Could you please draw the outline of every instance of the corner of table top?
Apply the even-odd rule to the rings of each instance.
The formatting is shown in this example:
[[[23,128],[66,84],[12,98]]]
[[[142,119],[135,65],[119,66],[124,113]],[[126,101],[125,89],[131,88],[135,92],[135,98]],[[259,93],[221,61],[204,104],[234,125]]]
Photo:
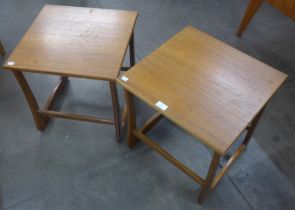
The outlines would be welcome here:
[[[2,66],[4,70],[15,70],[15,68],[13,67],[15,64],[15,62],[10,60],[9,57],[4,63]]]

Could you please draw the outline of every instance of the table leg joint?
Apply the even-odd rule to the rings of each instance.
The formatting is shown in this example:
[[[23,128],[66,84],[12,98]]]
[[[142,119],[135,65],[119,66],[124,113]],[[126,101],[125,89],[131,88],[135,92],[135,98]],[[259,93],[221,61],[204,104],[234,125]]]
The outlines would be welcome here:
[[[44,108],[45,111],[52,109],[55,100],[61,92],[65,87],[68,81],[68,77],[62,76],[61,76],[55,87],[49,97]]]
[[[215,177],[210,187],[211,189],[211,190],[215,188],[218,183],[219,183],[222,178],[233,164],[240,156],[246,149],[246,145],[242,144],[241,144],[235,152],[229,159],[226,163],[222,168],[220,172]]]
[[[145,134],[149,132],[149,130],[150,130],[164,117],[161,113],[157,112],[155,113],[148,119],[140,130],[141,133]]]

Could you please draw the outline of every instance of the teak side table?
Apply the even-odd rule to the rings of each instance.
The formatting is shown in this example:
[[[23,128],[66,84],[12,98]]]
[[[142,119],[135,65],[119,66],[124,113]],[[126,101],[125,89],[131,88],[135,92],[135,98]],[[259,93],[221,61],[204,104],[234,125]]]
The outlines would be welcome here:
[[[140,139],[202,186],[197,201],[202,202],[208,192],[215,187],[233,163],[246,148],[257,123],[268,101],[284,81],[287,76],[271,67],[223,43],[212,37],[189,26],[177,34],[116,80],[124,87],[128,113],[127,119],[128,127],[128,145],[132,148]],[[163,117],[166,117],[213,150],[213,155],[207,175],[204,179],[182,163],[153,141],[146,135],[155,124]],[[136,96],[155,109],[156,113],[140,128],[136,128],[136,113],[132,96]],[[216,176],[218,165],[222,156],[226,155],[228,150],[244,130],[248,130],[243,142]]]
[[[54,117],[114,125],[116,132],[116,140],[119,141],[121,133],[121,129],[125,122],[123,113],[121,123],[121,118],[116,83],[116,79],[119,74],[121,68],[127,68],[121,67],[129,44],[130,54],[130,66],[133,66],[135,62],[134,41],[134,28],[137,17],[137,12],[133,11],[125,11],[64,6],[46,5],[44,7],[4,65],[4,69],[12,70],[17,80],[23,91],[31,110],[37,129],[44,130],[48,122],[49,117]],[[105,80],[109,82],[113,106],[114,120],[102,119],[96,117],[52,111],[53,103],[56,97],[62,90],[65,86],[68,80],[68,76],[98,80]],[[60,75],[61,77],[49,98],[43,110],[39,108],[38,104],[32,92],[30,87],[22,73],[23,71],[47,74]]]

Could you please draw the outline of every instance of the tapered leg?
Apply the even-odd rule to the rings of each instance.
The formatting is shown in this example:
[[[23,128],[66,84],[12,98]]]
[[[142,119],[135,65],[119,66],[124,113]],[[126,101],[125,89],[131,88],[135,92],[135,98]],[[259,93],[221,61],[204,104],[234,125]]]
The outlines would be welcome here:
[[[198,202],[201,203],[203,202],[206,196],[210,190],[211,185],[214,179],[216,172],[218,168],[218,165],[220,161],[220,155],[218,153],[214,152],[209,169],[205,180],[205,183],[202,185],[200,193],[199,192]]]
[[[237,36],[241,36],[244,31],[253,17],[256,13],[260,7],[264,0],[250,0],[249,4],[248,5],[247,9],[241,22],[236,34]]]
[[[118,95],[116,83],[112,81],[109,82],[111,94],[112,100],[113,111],[114,117],[114,122],[116,134],[116,141],[118,142],[120,141],[121,133],[121,124],[120,113],[120,109]]]
[[[16,78],[25,96],[31,110],[35,123],[36,126],[38,130],[43,130],[45,129],[47,124],[45,119],[38,113],[39,107],[37,102],[33,94],[31,89],[28,84],[22,72],[18,71],[13,71],[14,75]]]
[[[0,55],[3,56],[5,55],[5,51],[2,43],[0,40]]]
[[[132,148],[138,141],[138,140],[133,133],[133,130],[136,129],[136,112],[133,100],[133,95],[129,92],[126,89],[125,91],[125,97],[127,109],[127,114],[128,138],[128,144],[129,148]]]
[[[135,65],[135,54],[134,39],[134,32],[131,37],[129,45],[130,55],[130,68]]]

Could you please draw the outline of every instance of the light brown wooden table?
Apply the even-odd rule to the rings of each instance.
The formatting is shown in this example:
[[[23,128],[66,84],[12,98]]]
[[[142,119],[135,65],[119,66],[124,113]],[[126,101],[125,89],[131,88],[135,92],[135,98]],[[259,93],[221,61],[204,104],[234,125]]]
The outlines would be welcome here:
[[[132,68],[116,80],[124,87],[128,113],[128,146],[133,147],[140,139],[202,186],[198,200],[202,202],[207,192],[214,188],[232,164],[245,149],[266,104],[287,77],[286,75],[255,59],[192,27],[188,26],[178,33]],[[147,136],[146,134],[162,117],[166,117],[213,150],[214,152],[207,176],[203,178],[175,158]],[[157,111],[141,128],[136,128],[136,113],[133,99],[134,94]],[[229,149],[244,130],[247,131],[244,141],[233,154],[217,176],[215,176],[221,157],[226,155]],[[163,103],[158,106],[159,101]]]
[[[249,0],[249,3],[243,18],[237,31],[237,36],[241,36],[242,34],[245,30],[253,17],[259,9],[264,1],[265,0]],[[266,1],[272,5],[272,6],[276,8],[287,16],[294,20],[295,20],[295,0],[268,0]]]
[[[36,126],[39,130],[44,130],[47,124],[49,117],[56,117],[114,125],[116,130],[116,139],[119,140],[120,136],[120,131],[122,127],[116,83],[116,78],[119,74],[128,46],[130,50],[130,66],[134,66],[135,61],[133,32],[138,13],[134,11],[124,11],[93,8],[88,8],[64,6],[45,5],[40,13],[19,43],[4,65],[4,69],[12,70],[24,93],[34,118]],[[66,84],[68,77],[76,77],[97,80],[107,80],[110,86],[114,116],[114,120],[97,118],[97,117],[75,114],[59,112],[52,110],[53,104],[56,97],[62,90]],[[45,105],[44,109],[40,109],[36,100],[22,72],[22,71],[37,73],[59,75],[61,76],[56,87]]]

